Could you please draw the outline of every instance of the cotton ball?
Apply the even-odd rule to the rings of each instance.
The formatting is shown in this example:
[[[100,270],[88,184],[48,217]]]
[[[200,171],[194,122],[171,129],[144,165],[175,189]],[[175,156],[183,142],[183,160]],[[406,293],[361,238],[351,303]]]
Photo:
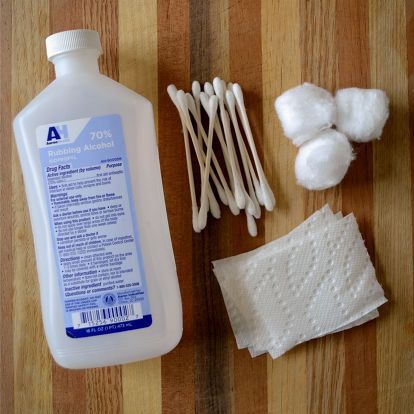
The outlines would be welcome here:
[[[337,106],[337,120],[336,125],[337,129],[348,136],[352,140],[358,142],[367,142],[375,138],[380,138],[385,123],[389,114],[389,100],[384,91],[377,89],[370,89],[349,88],[338,90],[335,98]]]
[[[310,190],[323,190],[334,186],[341,182],[346,173],[353,158],[353,154],[352,147],[345,135],[333,129],[327,129],[316,136],[311,140],[303,144],[300,148],[297,155],[295,165],[295,171],[298,184]]]
[[[335,101],[332,95],[324,89],[308,83],[303,84],[288,90],[278,97],[275,102],[275,108],[282,125],[285,136],[292,140],[293,144],[298,146],[312,138],[312,136],[324,129],[329,128],[335,123],[336,115],[336,110]]]

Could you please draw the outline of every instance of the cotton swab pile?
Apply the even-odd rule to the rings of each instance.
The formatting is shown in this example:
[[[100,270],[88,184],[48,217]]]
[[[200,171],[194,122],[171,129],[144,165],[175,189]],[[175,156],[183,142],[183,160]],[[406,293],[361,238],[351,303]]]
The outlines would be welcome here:
[[[192,94],[179,90],[173,85],[168,86],[167,91],[179,114],[182,126],[192,207],[192,220],[194,232],[199,232],[206,227],[209,210],[214,218],[220,218],[221,212],[215,193],[223,204],[228,206],[233,215],[238,215],[243,208],[246,215],[248,233],[254,237],[258,234],[255,220],[261,217],[261,205],[271,212],[275,205],[275,198],[266,178],[257,151],[247,115],[242,90],[239,84],[226,83],[216,76],[212,83],[206,82],[202,91],[199,81],[192,82]],[[197,197],[192,164],[190,140],[200,169],[201,191],[199,201]],[[215,137],[218,141],[224,164],[222,168],[213,147]],[[204,129],[202,109],[208,118],[208,129]],[[233,138],[233,130],[236,138]]]

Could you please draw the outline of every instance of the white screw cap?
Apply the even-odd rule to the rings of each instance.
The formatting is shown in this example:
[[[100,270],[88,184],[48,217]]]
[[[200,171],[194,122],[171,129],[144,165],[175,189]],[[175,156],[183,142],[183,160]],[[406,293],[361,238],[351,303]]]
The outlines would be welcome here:
[[[47,37],[46,40],[46,47],[48,60],[49,60],[58,55],[75,50],[88,49],[96,50],[98,52],[98,56],[103,53],[98,32],[93,30],[81,29],[77,30],[72,30],[56,33]]]

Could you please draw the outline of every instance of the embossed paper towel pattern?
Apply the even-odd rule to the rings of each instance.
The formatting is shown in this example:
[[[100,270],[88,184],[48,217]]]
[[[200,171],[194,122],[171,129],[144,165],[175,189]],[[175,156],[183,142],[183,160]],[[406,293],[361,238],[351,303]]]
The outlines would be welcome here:
[[[274,359],[299,343],[321,336],[359,325],[378,316],[377,308],[386,301],[381,287],[376,280],[375,272],[357,225],[355,218],[352,214],[343,219],[341,214],[334,215],[327,205],[287,235],[251,252],[214,262],[214,271],[219,282],[239,348],[248,347],[253,357],[267,351]]]

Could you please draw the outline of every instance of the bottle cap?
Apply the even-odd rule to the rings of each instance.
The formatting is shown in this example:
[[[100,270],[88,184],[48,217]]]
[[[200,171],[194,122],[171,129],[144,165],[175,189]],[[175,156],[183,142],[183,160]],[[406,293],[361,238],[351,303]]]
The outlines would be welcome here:
[[[56,33],[47,37],[46,40],[46,47],[48,60],[49,60],[58,55],[75,50],[88,49],[97,50],[98,55],[102,54],[102,48],[98,32],[93,30],[81,29],[76,30],[72,30]]]

